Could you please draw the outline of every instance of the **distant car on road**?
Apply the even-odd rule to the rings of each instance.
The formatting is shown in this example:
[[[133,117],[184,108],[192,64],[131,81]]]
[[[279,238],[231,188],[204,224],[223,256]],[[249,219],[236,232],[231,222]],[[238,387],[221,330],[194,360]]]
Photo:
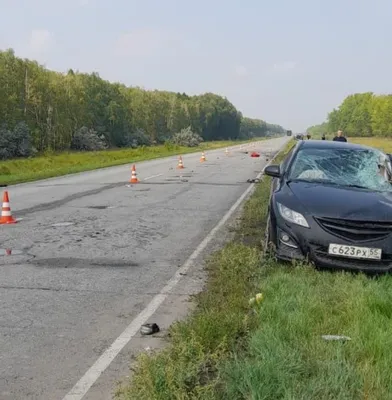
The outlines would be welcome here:
[[[274,244],[277,258],[283,260],[303,260],[307,258],[320,267],[380,272],[392,270],[392,179],[391,156],[371,147],[339,142],[312,140],[307,141],[298,141],[281,164],[267,166],[264,171],[266,175],[273,177],[269,209],[267,240]]]

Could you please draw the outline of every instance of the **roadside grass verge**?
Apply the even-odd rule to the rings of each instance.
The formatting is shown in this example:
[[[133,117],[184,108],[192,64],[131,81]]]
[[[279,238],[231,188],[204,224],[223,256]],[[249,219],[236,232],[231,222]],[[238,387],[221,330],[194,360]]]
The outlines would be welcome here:
[[[172,145],[146,146],[134,149],[128,149],[110,150],[90,152],[65,152],[57,154],[50,153],[40,156],[23,159],[15,159],[0,162],[0,184],[5,185],[20,183],[61,176],[63,175],[130,163],[165,157],[175,155],[186,154],[205,150],[211,150],[256,141],[265,140],[269,138],[257,138],[257,139],[246,141],[222,141],[204,142],[200,146],[191,148]]]
[[[245,345],[249,333],[257,327],[257,315],[249,312],[249,299],[258,288],[262,261],[260,249],[264,231],[267,202],[269,196],[270,178],[266,177],[261,183],[257,184],[253,196],[245,203],[241,221],[235,232],[236,238],[221,250],[213,254],[207,264],[208,277],[204,291],[195,297],[197,304],[196,310],[186,319],[172,325],[169,331],[169,342],[166,348],[155,354],[142,353],[138,358],[131,381],[126,385],[118,388],[115,397],[122,400],[152,400],[197,399],[204,400],[218,398],[223,391],[221,384],[220,367],[225,360],[229,360],[234,349]],[[291,140],[290,147],[295,143]]]
[[[309,266],[287,266],[270,261],[263,270],[259,290],[263,293],[264,299],[258,311],[257,329],[252,333],[246,351],[236,351],[232,359],[219,369],[224,389],[220,398],[241,400],[250,399],[292,400],[301,399],[334,400],[356,400],[360,399],[383,400],[392,398],[392,376],[388,367],[392,362],[392,337],[391,333],[392,311],[392,281],[389,276],[376,280],[360,275],[341,273],[319,272]],[[347,335],[351,341],[325,341],[321,335]]]

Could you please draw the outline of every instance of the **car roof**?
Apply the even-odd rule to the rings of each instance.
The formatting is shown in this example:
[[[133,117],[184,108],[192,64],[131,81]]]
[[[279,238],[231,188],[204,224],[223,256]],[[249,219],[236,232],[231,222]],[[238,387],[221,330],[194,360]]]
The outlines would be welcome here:
[[[337,149],[366,150],[371,150],[382,151],[373,147],[363,145],[347,142],[332,141],[316,140],[304,140],[299,144],[299,149],[305,148],[326,149]]]

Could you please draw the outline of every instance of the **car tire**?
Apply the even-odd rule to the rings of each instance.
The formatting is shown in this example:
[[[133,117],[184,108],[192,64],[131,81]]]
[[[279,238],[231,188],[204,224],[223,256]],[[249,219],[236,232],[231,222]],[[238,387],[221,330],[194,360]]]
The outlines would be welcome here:
[[[270,214],[268,214],[266,225],[265,238],[265,247],[267,247],[271,240],[271,223]]]
[[[268,214],[266,227],[265,236],[264,249],[264,253],[269,253],[271,252],[271,248],[270,244],[271,242],[274,243],[273,240],[272,228],[273,229],[271,222],[271,217],[269,212]]]

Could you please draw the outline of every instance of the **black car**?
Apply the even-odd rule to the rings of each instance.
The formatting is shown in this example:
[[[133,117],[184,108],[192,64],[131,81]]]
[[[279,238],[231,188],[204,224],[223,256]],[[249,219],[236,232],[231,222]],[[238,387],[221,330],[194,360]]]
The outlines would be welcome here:
[[[274,244],[277,258],[283,260],[301,260],[308,259],[319,267],[350,269],[379,272],[392,270],[392,179],[391,156],[371,147],[341,142],[311,140],[297,142],[280,165],[270,165],[265,168],[264,173],[275,178],[272,182],[267,233],[267,239]]]

